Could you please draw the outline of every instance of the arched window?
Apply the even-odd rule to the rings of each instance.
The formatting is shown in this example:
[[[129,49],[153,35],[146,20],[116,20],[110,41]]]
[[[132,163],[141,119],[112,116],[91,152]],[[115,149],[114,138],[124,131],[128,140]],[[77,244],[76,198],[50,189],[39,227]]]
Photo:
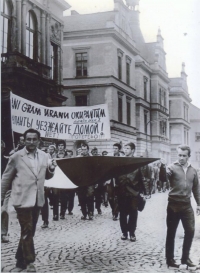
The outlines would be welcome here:
[[[32,59],[35,57],[35,35],[36,37],[35,33],[36,33],[35,21],[32,13],[29,11],[27,15],[26,22],[26,56],[27,56]]]
[[[6,53],[8,50],[9,45],[9,41],[10,23],[10,17],[11,19],[9,7],[7,1],[8,0],[1,0],[1,53]]]

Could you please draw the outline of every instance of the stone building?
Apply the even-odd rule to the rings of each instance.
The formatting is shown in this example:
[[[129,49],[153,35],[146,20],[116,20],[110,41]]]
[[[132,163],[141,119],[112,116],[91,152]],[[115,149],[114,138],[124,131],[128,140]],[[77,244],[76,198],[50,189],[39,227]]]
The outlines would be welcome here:
[[[5,142],[8,150],[12,148],[10,117],[10,101],[9,103],[10,92],[37,103],[47,106],[56,106],[61,105],[67,99],[62,94],[63,85],[62,64],[63,18],[63,11],[71,7],[65,0],[1,0],[1,91],[1,96],[2,100],[1,104],[2,120],[2,138]]]
[[[64,93],[68,98],[66,105],[71,106],[76,106],[95,105],[104,103],[108,103],[110,118],[111,140],[94,143],[101,151],[105,149],[110,151],[113,143],[121,141],[123,144],[128,141],[134,141],[137,145],[137,156],[146,156],[162,157],[169,161],[170,159],[170,151],[168,118],[169,114],[169,79],[166,71],[165,56],[165,52],[163,46],[163,39],[159,29],[156,41],[153,43],[145,43],[140,27],[139,20],[139,11],[137,10],[138,0],[126,1],[126,6],[122,0],[114,0],[114,10],[100,13],[82,15],[72,10],[71,16],[64,17],[63,64],[63,73]]]
[[[192,104],[190,104],[190,134],[189,143],[191,147],[192,153],[191,151],[191,156],[190,161],[194,167],[198,168],[200,171],[200,109]]]
[[[170,124],[170,130],[171,152],[171,162],[175,161],[177,158],[177,151],[176,149],[179,144],[184,144],[189,145],[190,141],[189,137],[190,125],[190,113],[191,99],[188,92],[187,79],[187,75],[185,72],[185,65],[183,62],[182,66],[181,77],[175,78],[170,78],[170,96],[169,100]]]
[[[200,169],[200,109],[192,104],[190,96],[188,91],[187,80],[187,75],[185,71],[185,65],[186,64],[182,63],[181,77],[175,78],[170,78],[170,82],[169,103],[169,109],[170,117],[169,115],[170,132],[171,154],[171,162],[177,160],[177,146],[181,144],[185,144],[190,146],[192,151],[190,159],[190,163],[195,167]]]

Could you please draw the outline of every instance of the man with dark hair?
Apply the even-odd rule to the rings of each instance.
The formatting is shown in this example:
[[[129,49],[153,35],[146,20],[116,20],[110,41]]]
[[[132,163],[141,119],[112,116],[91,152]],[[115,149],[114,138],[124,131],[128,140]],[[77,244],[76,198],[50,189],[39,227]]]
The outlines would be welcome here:
[[[113,144],[113,156],[120,156],[121,144],[120,143],[117,143]]]
[[[106,183],[107,185],[108,199],[110,206],[112,210],[112,212],[113,220],[116,221],[118,220],[118,215],[119,213],[117,200],[115,190],[115,178],[113,178],[110,180],[111,181]],[[120,143],[117,143],[113,144],[113,153],[112,155],[116,157],[121,157],[125,155],[122,155],[120,151],[122,147]]]
[[[61,207],[60,210],[60,219],[65,219],[66,205],[66,189],[64,189],[52,188],[52,192],[53,210],[53,219],[54,221],[58,221],[59,219],[59,196],[60,198]],[[67,158],[67,155],[65,151],[66,146],[66,142],[63,140],[58,140],[56,144],[58,150],[56,155],[54,156],[57,158]]]
[[[56,164],[54,159],[49,160],[48,155],[37,148],[40,140],[39,137],[40,136],[39,132],[33,129],[29,129],[24,133],[25,143],[25,147],[11,156],[2,177],[1,194],[1,199],[3,203],[7,190],[12,186],[11,197],[13,206],[14,206],[17,213],[17,218],[21,227],[21,236],[16,255],[17,262],[16,266],[22,269],[28,268],[26,272],[35,272],[36,270],[33,264],[35,260],[35,254],[33,238],[35,233],[37,223],[41,207],[44,205],[44,185],[45,179],[49,179],[53,177]]]
[[[182,253],[181,263],[187,265],[187,267],[195,267],[195,266],[189,257],[189,254],[192,243],[193,237],[194,237],[195,225],[194,213],[192,208],[190,199],[192,191],[197,204],[197,215],[200,215],[200,187],[197,172],[191,165],[188,161],[191,153],[190,147],[185,145],[181,145],[177,147],[178,155],[178,160],[172,164],[167,168],[167,174],[169,179],[170,187],[168,202],[167,213],[167,226],[166,249],[166,262],[168,266],[174,267],[178,268],[179,266],[174,259],[174,243],[176,231],[180,220],[181,220],[185,233],[184,238]]]
[[[88,215],[89,219],[89,220],[93,220],[94,208],[94,185],[90,186],[87,186],[79,187],[77,193],[78,191],[78,195],[82,213],[83,214],[81,218],[81,220],[86,220]],[[90,156],[89,151],[89,145],[86,143],[84,142],[80,144],[82,151],[80,157],[86,157]]]
[[[19,137],[19,140],[16,148],[12,150],[9,154],[9,156],[10,156],[16,152],[23,149],[25,145],[24,142],[24,136],[23,135]]]
[[[141,170],[137,169],[135,171],[125,175],[119,176],[116,180],[118,201],[120,216],[120,223],[122,234],[121,239],[126,241],[129,233],[131,242],[135,242],[136,240],[135,232],[137,224],[138,210],[138,199],[141,198],[140,195],[141,192],[144,192],[143,178]],[[126,144],[124,149],[126,157],[134,157],[135,147],[134,143],[131,142]]]

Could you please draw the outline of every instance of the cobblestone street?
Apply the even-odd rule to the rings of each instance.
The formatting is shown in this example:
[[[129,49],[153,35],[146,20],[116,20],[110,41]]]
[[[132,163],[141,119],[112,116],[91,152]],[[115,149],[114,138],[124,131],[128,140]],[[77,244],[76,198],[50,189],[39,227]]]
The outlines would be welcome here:
[[[66,215],[66,219],[57,221],[52,221],[52,209],[50,212],[50,223],[48,229],[41,229],[42,220],[40,215],[37,227],[35,238],[35,247],[37,255],[35,265],[38,272],[71,272],[75,273],[114,272],[142,272],[146,272],[150,273],[159,272],[189,272],[193,270],[186,270],[186,266],[182,266],[178,269],[168,269],[165,262],[165,242],[166,226],[165,221],[166,215],[167,193],[156,193],[152,198],[147,200],[146,206],[144,212],[139,212],[138,223],[136,234],[137,242],[123,241],[120,239],[121,235],[119,221],[112,221],[110,206],[109,208],[102,207],[103,214],[99,216],[95,210],[94,221],[80,221],[81,215],[80,208],[77,204],[77,196],[75,200],[74,216]],[[10,215],[10,242],[6,244],[1,245],[2,251],[1,262],[2,272],[10,272],[15,271],[15,254],[19,238],[19,232],[20,228],[15,213],[12,208]],[[200,217],[196,218],[196,230],[191,252],[191,258],[193,262],[200,265],[200,253],[199,249],[200,241]],[[175,259],[180,262],[183,234],[181,223],[177,232]],[[196,269],[195,272],[200,272],[200,269]],[[193,201],[194,207],[197,208],[193,199]]]

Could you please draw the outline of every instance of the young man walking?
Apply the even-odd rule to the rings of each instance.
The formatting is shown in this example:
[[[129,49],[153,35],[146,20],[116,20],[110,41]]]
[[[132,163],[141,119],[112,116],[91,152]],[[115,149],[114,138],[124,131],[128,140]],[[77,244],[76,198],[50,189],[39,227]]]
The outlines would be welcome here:
[[[167,168],[167,173],[169,180],[170,185],[170,189],[168,201],[167,214],[167,227],[166,250],[166,261],[167,265],[173,267],[178,268],[179,266],[174,259],[174,244],[176,231],[180,220],[181,220],[185,233],[184,238],[182,252],[181,264],[185,264],[189,267],[195,267],[189,256],[190,249],[192,244],[195,228],[195,224],[194,213],[192,208],[190,199],[192,191],[197,204],[197,215],[200,215],[200,187],[197,172],[191,165],[188,161],[191,154],[191,150],[189,146],[184,145],[180,145],[177,149],[178,153],[178,160],[172,164]]]

